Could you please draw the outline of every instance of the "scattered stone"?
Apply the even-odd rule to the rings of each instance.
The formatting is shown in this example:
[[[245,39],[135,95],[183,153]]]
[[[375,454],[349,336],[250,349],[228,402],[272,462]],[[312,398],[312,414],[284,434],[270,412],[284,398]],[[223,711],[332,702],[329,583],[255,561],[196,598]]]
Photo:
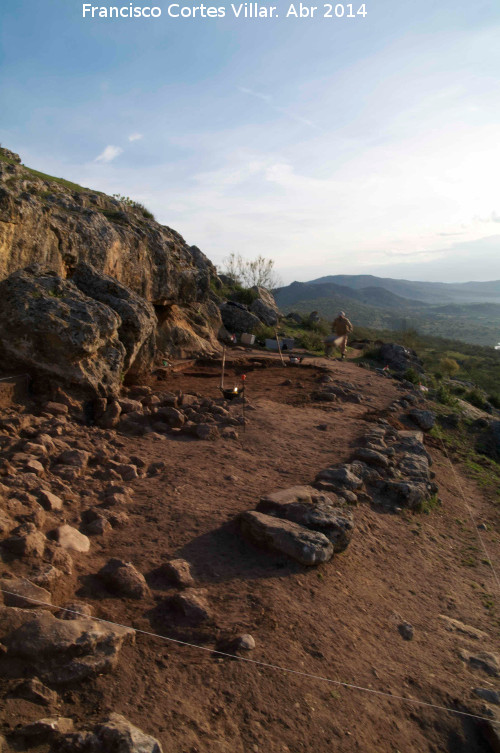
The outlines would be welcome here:
[[[72,450],[67,450],[60,455],[58,461],[63,464],[73,466],[77,468],[83,469],[87,467],[90,456],[90,453],[79,449]]]
[[[31,607],[40,607],[39,601],[51,605],[51,596],[50,592],[36,585],[24,578],[0,578],[0,584],[1,596],[3,595],[5,606],[12,607],[28,608]]]
[[[44,509],[50,511],[58,511],[62,510],[63,506],[63,502],[61,498],[52,493],[45,490],[41,490],[39,496],[39,500]]]
[[[487,639],[488,635],[483,631],[471,626],[465,624],[456,619],[450,617],[446,615],[439,615],[439,619],[443,622],[447,630],[460,633],[476,640]]]
[[[496,654],[485,652],[481,652],[474,654],[464,649],[459,652],[460,657],[473,668],[481,670],[492,676],[500,676],[500,657]]]
[[[111,532],[113,527],[112,526],[108,519],[103,516],[97,518],[88,524],[85,529],[87,534],[90,536],[104,535]]]
[[[255,543],[262,545],[272,550],[286,554],[302,564],[311,566],[330,560],[334,553],[333,545],[325,535],[316,531],[312,531],[294,522],[278,519],[262,513],[253,511],[246,511],[239,516],[239,521],[242,532]]]
[[[35,525],[31,523],[27,523],[13,530],[12,535],[3,541],[2,545],[7,549],[18,556],[27,557],[41,558],[44,553],[47,539],[44,534],[37,530]]]
[[[162,749],[159,741],[143,732],[138,728],[131,724],[126,718],[121,715],[113,712],[105,721],[97,725],[94,729],[94,735],[98,740],[98,745],[96,750],[100,753],[162,753]],[[78,752],[83,749],[75,748]]]
[[[186,588],[194,585],[194,579],[191,573],[190,564],[186,560],[180,559],[176,559],[164,564],[161,569],[164,574],[171,580],[179,586]]]
[[[24,737],[33,738],[39,743],[52,741],[73,731],[74,724],[72,719],[63,717],[54,717],[41,719],[24,726],[19,730],[19,734]]]
[[[205,440],[215,440],[220,436],[218,428],[215,425],[207,423],[201,423],[195,425],[194,431],[195,435],[200,439]]]
[[[38,678],[31,678],[31,679],[19,681],[11,688],[10,694],[14,697],[22,698],[34,703],[47,706],[53,705],[58,702],[58,694],[44,685]]]
[[[492,689],[480,688],[475,688],[474,693],[479,697],[489,703],[492,703],[496,705],[500,705],[500,692]]]
[[[52,588],[59,578],[61,578],[63,574],[58,568],[52,565],[46,565],[41,568],[30,575],[30,580],[36,585],[48,589]]]
[[[234,644],[234,649],[247,651],[254,650],[256,646],[255,640],[252,635],[248,634],[242,634],[235,639]]]
[[[239,437],[238,433],[234,428],[230,427],[227,427],[222,430],[222,438],[227,439],[233,440],[237,440]]]
[[[99,576],[108,587],[121,595],[136,599],[146,598],[150,593],[144,576],[130,563],[126,563],[119,559],[113,558],[99,571]]]
[[[378,451],[363,446],[355,451],[354,458],[360,460],[366,464],[378,467],[385,468],[389,467],[389,459]]]
[[[212,616],[206,597],[206,591],[203,589],[187,589],[187,590],[172,597],[171,602],[174,608],[181,613],[184,618],[191,624],[198,624],[210,620]]]
[[[45,471],[44,466],[37,460],[32,458],[25,463],[24,469],[26,473],[32,473],[38,476],[44,475]]]
[[[426,410],[421,410],[414,408],[408,414],[411,419],[424,431],[428,431],[434,426],[436,417],[434,413],[430,411]]]
[[[48,402],[44,407],[44,412],[56,416],[66,416],[69,412],[68,406],[62,403],[56,402]]]
[[[56,612],[55,616],[59,619],[64,620],[73,620],[78,619],[83,616],[92,617],[93,613],[92,607],[84,602],[76,601],[65,604],[63,608]]]
[[[326,481],[332,483],[338,487],[342,487],[354,491],[363,485],[363,481],[348,469],[344,466],[337,467],[333,466],[319,472],[316,478],[317,481]]]
[[[72,527],[67,524],[65,524],[56,529],[55,534],[55,538],[60,547],[66,550],[84,553],[88,552],[90,548],[90,541],[87,536],[79,532],[76,528]]]
[[[403,639],[409,641],[413,639],[414,635],[414,628],[410,623],[404,622],[398,625],[398,630]]]

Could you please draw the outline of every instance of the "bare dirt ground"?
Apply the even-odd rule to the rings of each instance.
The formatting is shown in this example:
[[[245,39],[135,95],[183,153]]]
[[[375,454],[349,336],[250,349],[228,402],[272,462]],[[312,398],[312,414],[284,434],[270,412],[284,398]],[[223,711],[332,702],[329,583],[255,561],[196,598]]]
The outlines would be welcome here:
[[[203,646],[208,652],[138,633],[136,645],[123,648],[117,670],[62,691],[58,713],[84,723],[115,710],[161,741],[165,753],[355,753],[476,753],[487,750],[476,721],[447,712],[217,655],[231,637],[249,632],[256,640],[256,649],[243,655],[250,659],[386,693],[483,715],[483,702],[472,693],[474,687],[498,688],[499,680],[467,667],[459,656],[460,649],[493,650],[498,642],[495,584],[446,458],[433,440],[429,445],[442,504],[428,514],[385,514],[363,503],[354,508],[356,527],[350,547],[328,563],[311,569],[255,547],[242,538],[233,519],[242,511],[254,508],[262,494],[292,485],[311,483],[320,468],[349,459],[352,448],[380,415],[399,426],[403,416],[387,411],[394,399],[402,395],[397,383],[347,362],[308,359],[303,366],[283,369],[275,359],[268,368],[229,363],[226,385],[241,384],[241,371],[246,372],[247,424],[236,440],[199,441],[186,437],[155,439],[117,436],[119,450],[149,462],[164,461],[167,466],[160,475],[131,482],[135,497],[127,509],[131,525],[92,539],[91,553],[75,555],[76,572],[70,589],[53,597],[53,602],[74,596],[93,605],[95,616]],[[205,588],[214,617],[208,626],[196,629],[182,625],[165,606],[165,598],[177,591],[158,576],[159,565],[177,556],[191,561],[197,587]],[[146,577],[152,590],[151,599],[138,602],[110,595],[94,576],[112,555],[132,562]],[[499,563],[499,511],[458,467],[459,479],[477,521],[489,527],[481,532],[493,561]],[[218,396],[219,370],[204,363],[170,375],[154,387]],[[314,404],[308,399],[322,372],[327,367],[335,379],[350,381],[365,397],[364,403]],[[5,730],[41,717],[40,706],[5,696],[0,718]],[[485,643],[448,630],[439,616],[444,614],[487,632]],[[414,640],[404,641],[397,629],[402,621],[413,624]],[[78,525],[80,512],[75,506],[67,522]]]

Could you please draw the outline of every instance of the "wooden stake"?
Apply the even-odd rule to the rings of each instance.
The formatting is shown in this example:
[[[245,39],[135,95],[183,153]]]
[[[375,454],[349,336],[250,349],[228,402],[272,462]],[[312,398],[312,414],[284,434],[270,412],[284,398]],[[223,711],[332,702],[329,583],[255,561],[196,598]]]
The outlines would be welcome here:
[[[279,338],[276,328],[275,330],[275,334],[277,342],[278,350],[280,355],[282,366],[283,366],[287,365],[285,364],[281,349],[281,347]]]
[[[225,389],[224,388],[224,379],[225,365],[226,351],[226,347],[227,346],[223,345],[222,367],[221,374],[221,390]]]

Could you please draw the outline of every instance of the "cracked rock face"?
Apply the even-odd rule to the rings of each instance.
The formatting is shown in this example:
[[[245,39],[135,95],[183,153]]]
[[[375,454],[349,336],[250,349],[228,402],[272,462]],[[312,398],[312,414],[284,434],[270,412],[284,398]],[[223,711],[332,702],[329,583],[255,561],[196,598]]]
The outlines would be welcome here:
[[[7,657],[24,661],[31,672],[36,672],[44,681],[59,684],[79,681],[88,677],[113,670],[117,663],[120,650],[124,642],[134,642],[136,632],[130,628],[116,626],[90,619],[82,618],[71,620],[59,620],[50,613],[38,610],[28,611],[20,608],[0,608],[0,639],[7,648]]]
[[[119,338],[120,318],[111,308],[86,296],[71,282],[50,274],[27,269],[15,273],[0,282],[0,350],[5,358],[31,373],[77,385],[94,393],[112,393],[118,390],[125,360],[125,349]]]

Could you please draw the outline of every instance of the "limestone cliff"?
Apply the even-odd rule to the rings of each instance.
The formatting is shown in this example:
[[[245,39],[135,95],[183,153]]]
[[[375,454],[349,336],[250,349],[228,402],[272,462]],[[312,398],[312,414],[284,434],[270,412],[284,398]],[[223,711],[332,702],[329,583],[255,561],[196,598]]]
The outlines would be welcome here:
[[[19,157],[10,151],[0,148],[0,279],[35,262],[53,271],[63,278],[72,278],[78,261],[88,262],[99,271],[113,277],[154,305],[159,319],[158,342],[161,352],[175,356],[209,352],[218,348],[216,334],[220,324],[219,307],[210,299],[210,280],[216,277],[215,268],[199,249],[186,243],[179,233],[156,222],[144,208],[137,204],[122,201],[63,180],[44,175],[21,165]]]

